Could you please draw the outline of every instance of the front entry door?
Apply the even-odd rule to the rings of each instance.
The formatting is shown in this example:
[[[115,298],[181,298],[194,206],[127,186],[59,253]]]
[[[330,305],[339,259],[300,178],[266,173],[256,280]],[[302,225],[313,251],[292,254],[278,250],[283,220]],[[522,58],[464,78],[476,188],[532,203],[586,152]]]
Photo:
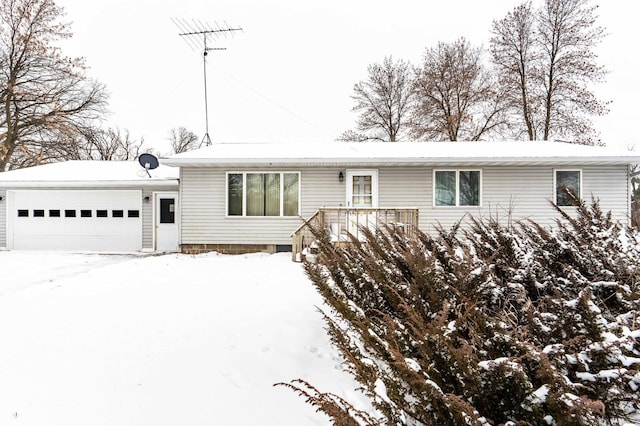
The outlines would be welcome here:
[[[347,228],[348,232],[361,238],[360,227],[374,228],[377,224],[377,215],[374,209],[378,207],[378,175],[377,170],[347,170],[347,197],[346,202],[348,207],[354,211],[349,210],[347,214]]]
[[[378,208],[378,175],[377,170],[347,170],[347,207],[352,208]]]
[[[155,212],[154,216],[155,228],[155,247],[156,251],[166,251],[173,252],[178,251],[179,247],[178,216],[178,194],[175,192],[159,192],[154,194],[154,204]]]

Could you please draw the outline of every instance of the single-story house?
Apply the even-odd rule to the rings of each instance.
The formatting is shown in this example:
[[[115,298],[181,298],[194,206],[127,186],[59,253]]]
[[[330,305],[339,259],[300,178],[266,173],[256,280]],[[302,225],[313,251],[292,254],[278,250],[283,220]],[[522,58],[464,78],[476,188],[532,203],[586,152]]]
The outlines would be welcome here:
[[[598,197],[603,209],[612,211],[614,219],[629,223],[631,195],[629,165],[640,162],[640,154],[607,148],[554,142],[529,141],[525,142],[429,142],[393,143],[257,144],[216,144],[161,160],[163,164],[180,168],[180,242],[182,250],[191,252],[213,250],[230,253],[289,250],[293,247],[294,256],[305,246],[304,223],[321,223],[338,238],[347,231],[356,233],[359,226],[393,222],[409,229],[417,228],[429,232],[437,225],[449,227],[466,214],[532,219],[543,225],[552,225],[557,215],[549,202],[553,201],[569,211],[575,209],[563,188],[568,188],[582,198]]]
[[[307,225],[323,225],[338,242],[349,232],[356,235],[360,227],[393,223],[409,231],[419,229],[430,233],[437,226],[449,227],[466,215],[529,218],[551,227],[558,214],[548,202],[553,201],[571,213],[575,208],[563,188],[567,188],[582,198],[598,197],[603,209],[612,212],[614,219],[629,223],[631,191],[629,165],[640,163],[640,154],[622,150],[552,142],[453,142],[281,144],[218,144],[166,158],[156,170],[145,170],[137,162],[71,161],[0,173],[0,248],[87,251],[174,251],[197,252],[214,250],[227,253],[292,251],[295,258],[313,242]]]
[[[0,173],[0,249],[90,251],[105,252],[160,251],[175,251],[179,249],[178,169],[164,165],[152,170],[146,170],[135,161],[67,161]]]

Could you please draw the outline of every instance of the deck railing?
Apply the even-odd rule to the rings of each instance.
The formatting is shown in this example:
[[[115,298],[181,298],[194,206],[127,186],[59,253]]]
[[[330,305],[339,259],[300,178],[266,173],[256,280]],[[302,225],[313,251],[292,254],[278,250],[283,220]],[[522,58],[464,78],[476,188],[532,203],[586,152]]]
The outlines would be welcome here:
[[[321,208],[302,224],[292,235],[292,255],[294,261],[300,261],[313,249],[313,243],[316,239],[311,230],[316,229],[324,229],[328,231],[332,241],[337,243],[349,241],[349,234],[359,238],[363,227],[372,229],[388,225],[394,225],[402,228],[404,232],[413,233],[418,229],[418,208],[412,208],[351,208],[337,207],[335,208]]]

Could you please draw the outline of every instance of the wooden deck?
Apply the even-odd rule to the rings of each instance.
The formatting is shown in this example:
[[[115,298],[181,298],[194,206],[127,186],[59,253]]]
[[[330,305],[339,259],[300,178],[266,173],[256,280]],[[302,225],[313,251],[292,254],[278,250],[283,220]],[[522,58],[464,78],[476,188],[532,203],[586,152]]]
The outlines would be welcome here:
[[[359,237],[361,228],[373,229],[387,225],[394,225],[402,228],[405,232],[412,233],[418,229],[418,208],[381,208],[361,209],[339,207],[335,208],[321,208],[302,224],[292,235],[292,261],[301,261],[305,255],[311,251],[315,238],[311,229],[324,229],[328,231],[332,242],[349,242],[349,234]]]

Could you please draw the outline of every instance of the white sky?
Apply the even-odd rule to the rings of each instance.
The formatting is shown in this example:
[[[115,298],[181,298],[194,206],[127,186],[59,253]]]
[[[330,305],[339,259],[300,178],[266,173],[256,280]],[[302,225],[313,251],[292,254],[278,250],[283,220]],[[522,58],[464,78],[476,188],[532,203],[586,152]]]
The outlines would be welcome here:
[[[211,52],[208,57],[209,115],[210,136],[214,142],[297,142],[334,140],[342,131],[353,128],[356,116],[351,110],[353,84],[367,77],[366,67],[389,55],[419,64],[425,48],[463,36],[475,43],[487,46],[492,20],[502,18],[519,0],[494,0],[490,2],[471,0],[450,0],[445,2],[361,0],[288,1],[284,0],[164,0],[57,0],[65,9],[75,36],[65,48],[66,54],[86,57],[90,75],[105,83],[110,93],[110,124],[130,131],[135,138],[144,137],[146,144],[164,152],[168,151],[167,134],[172,127],[185,126],[203,138],[205,128],[202,54],[188,47],[170,18],[196,19],[209,24],[226,22],[231,27],[241,26],[244,31],[217,43],[210,43],[212,47],[227,47],[227,51]],[[640,31],[632,13],[619,2],[601,2],[599,23],[607,28],[609,35],[599,49],[601,61],[610,72],[606,83],[595,88],[601,96],[612,101],[610,115],[596,122],[606,144],[622,147],[640,143],[640,131],[637,126],[636,100],[640,94],[635,75],[639,67],[635,52]]]

